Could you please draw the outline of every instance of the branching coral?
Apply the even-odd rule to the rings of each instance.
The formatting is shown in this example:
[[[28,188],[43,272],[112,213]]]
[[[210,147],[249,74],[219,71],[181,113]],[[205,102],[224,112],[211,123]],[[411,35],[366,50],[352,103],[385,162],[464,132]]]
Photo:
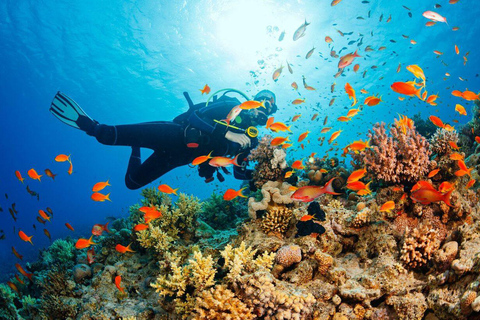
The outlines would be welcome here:
[[[218,286],[202,292],[196,298],[194,311],[191,315],[193,320],[222,320],[226,319],[233,320],[245,320],[254,319],[255,317],[251,312],[251,308],[247,307],[247,305],[237,298],[236,299],[235,294],[224,286],[218,284]]]
[[[440,242],[438,239],[438,231],[426,224],[414,229],[412,233],[405,239],[401,253],[400,259],[404,262],[407,267],[413,269],[419,268],[425,266],[429,260],[433,257],[434,252],[439,248]]]
[[[221,253],[221,255],[224,259],[224,268],[228,270],[227,279],[233,280],[242,274],[254,272],[259,269],[271,269],[274,261],[275,253],[270,253],[266,252],[254,259],[257,251],[249,247],[242,241],[239,247],[235,248],[228,244]]]
[[[15,294],[8,286],[2,283],[0,286],[0,318],[8,320],[15,320],[19,318],[19,316],[15,304],[14,305]]]
[[[200,251],[195,251],[193,259],[189,260],[189,264],[183,266],[179,266],[177,261],[171,261],[171,266],[172,274],[164,275],[160,275],[155,282],[150,285],[162,296],[175,296],[179,297],[185,294],[187,286],[192,286],[198,292],[214,285],[214,278],[216,271],[213,267],[213,260],[211,256],[204,257]]]
[[[434,134],[429,140],[431,152],[440,156],[449,154],[452,152],[452,148],[448,142],[453,142],[458,143],[458,135],[456,131],[448,131],[442,128],[438,128]]]
[[[209,199],[204,202],[202,208],[200,215],[200,218],[212,227],[216,229],[223,230],[233,228],[247,217],[247,212],[246,208],[247,200],[242,198],[229,201],[224,200],[222,195],[212,193]]]
[[[47,250],[43,252],[42,256],[44,264],[51,266],[53,264],[57,264],[63,266],[69,265],[74,263],[75,251],[74,245],[72,242],[61,239],[56,239],[50,246]]]
[[[353,157],[359,162],[363,162],[367,167],[367,171],[372,174],[378,179],[390,183],[413,183],[417,181],[428,172],[430,163],[429,156],[431,152],[427,140],[417,133],[414,126],[401,128],[396,126],[390,127],[390,135],[386,132],[385,123],[377,123],[372,130],[369,131],[370,144],[372,148],[368,149]]]
[[[288,228],[290,222],[293,216],[293,210],[284,206],[276,206],[268,208],[260,224],[262,229],[267,235],[272,233],[276,235],[281,236]]]
[[[280,178],[284,169],[287,167],[286,159],[286,154],[284,150],[277,146],[271,146],[272,137],[266,134],[259,142],[258,146],[255,149],[251,150],[248,160],[257,162],[254,171],[252,180],[257,188],[261,188],[266,181],[274,181]]]

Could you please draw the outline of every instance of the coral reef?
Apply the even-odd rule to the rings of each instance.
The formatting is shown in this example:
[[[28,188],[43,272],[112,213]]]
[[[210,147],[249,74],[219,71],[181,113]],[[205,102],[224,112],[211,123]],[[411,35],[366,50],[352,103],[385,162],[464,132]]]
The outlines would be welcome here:
[[[398,126],[392,126],[388,135],[384,123],[377,123],[372,130],[370,130],[368,136],[371,140],[370,144],[372,148],[366,149],[357,155],[353,155],[360,167],[366,164],[367,171],[377,179],[390,184],[401,183],[415,183],[430,171],[430,155],[429,144],[426,139],[417,133],[414,126],[411,128],[405,127],[405,132]]]
[[[256,188],[261,188],[268,181],[275,181],[282,177],[283,170],[287,168],[286,157],[286,153],[280,146],[271,146],[272,136],[266,135],[261,138],[257,147],[251,151],[247,160],[256,162],[252,180]]]
[[[235,227],[248,217],[247,212],[247,200],[242,198],[237,198],[231,201],[225,201],[222,196],[214,193],[207,200],[203,202],[202,208],[200,214],[200,218],[209,225],[215,229],[220,230],[230,229]]]

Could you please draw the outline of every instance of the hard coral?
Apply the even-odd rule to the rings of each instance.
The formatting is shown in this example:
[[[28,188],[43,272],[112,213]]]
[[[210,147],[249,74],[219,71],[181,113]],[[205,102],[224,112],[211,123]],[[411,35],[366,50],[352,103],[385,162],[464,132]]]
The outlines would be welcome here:
[[[236,297],[234,293],[224,286],[219,285],[204,291],[203,291],[196,297],[194,309],[191,315],[191,320],[222,320],[226,319],[233,320],[245,320],[254,319],[255,317],[251,312],[251,308]]]
[[[290,267],[292,265],[301,261],[302,257],[301,250],[299,246],[295,245],[287,245],[282,247],[277,251],[275,259],[276,262],[286,268]]]
[[[284,169],[287,167],[286,159],[286,152],[278,146],[271,146],[272,137],[268,135],[263,136],[258,145],[255,149],[251,150],[248,160],[257,162],[254,171],[252,180],[257,188],[261,188],[266,181],[274,181],[280,178]]]
[[[431,152],[440,156],[449,154],[453,151],[449,143],[449,142],[453,142],[458,143],[458,135],[456,131],[448,131],[442,128],[438,128],[433,136],[429,139],[430,144],[430,148]]]
[[[287,231],[290,222],[293,216],[293,210],[284,206],[274,206],[267,209],[266,213],[263,218],[261,222],[261,227],[263,231],[267,234],[274,234],[280,237]]]
[[[386,132],[385,123],[377,123],[369,133],[372,148],[366,150],[355,156],[356,162],[363,162],[367,167],[367,171],[375,176],[378,180],[382,180],[388,183],[415,183],[429,171],[430,162],[429,157],[431,153],[428,142],[424,137],[417,133],[414,126],[411,128],[405,128],[405,132],[400,128],[393,126],[390,129],[390,135]]]
[[[432,258],[435,251],[439,248],[440,242],[438,239],[438,231],[426,224],[414,229],[412,233],[405,239],[401,253],[402,254],[400,258],[408,268],[414,269],[422,267]]]
[[[266,210],[271,206],[278,205],[285,205],[294,204],[294,200],[291,199],[291,196],[294,192],[289,189],[291,185],[287,183],[283,182],[267,181],[262,187],[261,191],[262,197],[262,201],[256,201],[254,197],[250,197],[248,201],[248,208],[249,216],[253,219],[257,219],[257,211]]]

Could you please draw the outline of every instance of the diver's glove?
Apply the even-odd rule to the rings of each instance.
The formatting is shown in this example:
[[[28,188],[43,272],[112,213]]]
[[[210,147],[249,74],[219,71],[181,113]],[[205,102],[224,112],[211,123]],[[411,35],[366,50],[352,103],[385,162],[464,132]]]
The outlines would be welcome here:
[[[244,134],[236,133],[229,131],[227,131],[225,135],[225,138],[230,141],[240,144],[242,148],[250,147],[251,142],[249,137],[248,137]]]

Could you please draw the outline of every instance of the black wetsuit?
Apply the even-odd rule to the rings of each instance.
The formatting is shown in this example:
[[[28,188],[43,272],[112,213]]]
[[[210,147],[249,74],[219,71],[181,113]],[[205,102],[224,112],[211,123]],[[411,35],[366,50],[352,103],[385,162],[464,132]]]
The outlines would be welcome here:
[[[251,138],[251,147],[242,150],[239,144],[231,142],[224,137],[228,128],[212,121],[225,119],[227,115],[233,107],[240,104],[239,100],[225,95],[210,102],[207,107],[204,103],[193,105],[187,94],[185,94],[190,106],[190,110],[171,121],[159,121],[127,125],[110,126],[101,124],[96,126],[93,134],[101,144],[111,145],[132,146],[132,152],[125,178],[126,186],[130,189],[138,189],[157,179],[174,168],[189,164],[197,157],[201,155],[206,155],[213,150],[212,156],[235,156],[241,152],[238,161],[243,167],[234,167],[234,175],[236,179],[246,180],[251,178],[251,170],[246,169],[246,159],[251,149],[258,144],[257,138]],[[212,178],[216,169],[205,162],[199,166],[199,175],[207,179]],[[140,155],[140,148],[148,148],[154,151],[152,155],[142,163]],[[246,128],[252,124],[246,115],[241,123],[233,122],[231,124],[241,128]],[[230,131],[239,133],[230,127]],[[247,115],[246,111],[241,112]]]

